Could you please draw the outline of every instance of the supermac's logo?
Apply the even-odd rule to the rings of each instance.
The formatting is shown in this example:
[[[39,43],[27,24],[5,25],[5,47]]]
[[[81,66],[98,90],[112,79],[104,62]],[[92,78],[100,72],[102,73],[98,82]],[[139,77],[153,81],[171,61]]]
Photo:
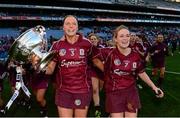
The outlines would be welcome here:
[[[60,56],[64,56],[66,54],[66,50],[64,49],[60,49],[59,54]]]
[[[115,59],[114,62],[115,65],[118,66],[122,63],[121,62],[119,59]]]

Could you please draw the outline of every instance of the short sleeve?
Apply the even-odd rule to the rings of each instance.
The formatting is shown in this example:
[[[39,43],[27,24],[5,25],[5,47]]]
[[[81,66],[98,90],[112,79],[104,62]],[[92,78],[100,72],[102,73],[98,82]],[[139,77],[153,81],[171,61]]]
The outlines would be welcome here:
[[[106,61],[108,56],[109,56],[113,48],[101,48],[99,52],[100,54],[98,56],[99,59],[103,61]]]
[[[136,73],[139,74],[145,72],[145,62],[140,58],[139,57],[137,64],[137,68]]]

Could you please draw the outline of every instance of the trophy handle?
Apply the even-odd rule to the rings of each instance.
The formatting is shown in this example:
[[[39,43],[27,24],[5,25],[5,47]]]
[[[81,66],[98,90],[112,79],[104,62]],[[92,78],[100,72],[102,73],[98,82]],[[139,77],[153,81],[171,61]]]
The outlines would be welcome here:
[[[49,53],[44,53],[43,57],[40,62],[39,66],[39,70],[41,70],[45,69],[45,68],[53,58],[54,58],[55,54],[54,52],[47,52]]]

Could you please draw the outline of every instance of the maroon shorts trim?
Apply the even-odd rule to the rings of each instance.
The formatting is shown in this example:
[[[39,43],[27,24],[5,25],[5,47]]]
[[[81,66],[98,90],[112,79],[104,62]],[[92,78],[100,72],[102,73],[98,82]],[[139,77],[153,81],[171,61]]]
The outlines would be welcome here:
[[[130,112],[134,112],[135,113],[137,108],[138,110],[141,107],[138,91],[135,85],[134,85],[129,88],[115,91],[106,93],[106,102],[105,100],[106,108],[106,112],[111,113]]]
[[[72,93],[64,91],[60,91],[56,90],[55,103],[58,106],[66,108],[75,109],[85,109],[85,107],[89,106],[92,98],[92,92],[84,93]]]

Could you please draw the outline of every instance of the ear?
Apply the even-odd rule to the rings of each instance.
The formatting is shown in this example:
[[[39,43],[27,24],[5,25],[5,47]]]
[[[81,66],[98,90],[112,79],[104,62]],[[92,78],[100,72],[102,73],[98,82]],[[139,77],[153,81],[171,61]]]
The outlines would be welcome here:
[[[115,37],[113,37],[113,41],[116,42],[117,42],[117,38]]]

